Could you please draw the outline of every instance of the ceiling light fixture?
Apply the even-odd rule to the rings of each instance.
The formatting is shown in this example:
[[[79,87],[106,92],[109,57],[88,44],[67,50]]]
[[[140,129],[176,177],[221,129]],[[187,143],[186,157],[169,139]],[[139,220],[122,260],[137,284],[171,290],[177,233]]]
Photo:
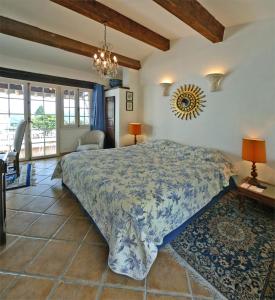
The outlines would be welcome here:
[[[118,62],[117,57],[111,53],[110,48],[111,48],[111,44],[107,43],[106,32],[106,26],[104,23],[104,40],[100,49],[98,49],[97,53],[94,54],[93,59],[93,66],[97,71],[102,78],[115,78],[117,74]]]

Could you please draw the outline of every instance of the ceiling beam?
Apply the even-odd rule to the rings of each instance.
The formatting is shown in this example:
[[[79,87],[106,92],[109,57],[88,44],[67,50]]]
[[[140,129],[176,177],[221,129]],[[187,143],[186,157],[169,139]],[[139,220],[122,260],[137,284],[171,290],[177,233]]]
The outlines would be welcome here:
[[[93,54],[97,52],[98,48],[94,46],[57,34],[47,31],[31,25],[14,20],[1,16],[0,17],[0,33],[8,35],[50,46],[74,53],[92,58]],[[141,67],[140,61],[112,52],[113,54],[117,56],[119,65],[134,69],[140,69]]]
[[[175,16],[191,27],[199,33],[214,43],[223,41],[223,37],[225,28],[220,22],[216,20],[214,16],[209,13],[197,0],[152,0],[161,6]]]
[[[125,16],[105,5],[94,0],[51,0],[51,1],[74,11],[96,21],[130,36],[141,41],[159,49],[165,51],[169,50],[170,46],[170,41],[164,37],[140,24]]]

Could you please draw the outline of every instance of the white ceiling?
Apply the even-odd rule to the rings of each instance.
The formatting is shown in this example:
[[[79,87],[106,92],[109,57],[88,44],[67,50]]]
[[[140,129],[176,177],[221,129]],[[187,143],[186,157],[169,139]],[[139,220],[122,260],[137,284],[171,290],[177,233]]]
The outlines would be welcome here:
[[[56,33],[87,43],[97,46],[103,37],[103,25],[48,0],[0,0],[1,15],[39,27],[46,30]],[[195,35],[199,36],[199,34],[151,0],[98,0],[101,2],[162,35],[171,40],[177,39],[191,35]],[[227,27],[256,21],[269,18],[275,17],[275,0],[200,0],[200,3],[207,9],[222,23]],[[0,35],[0,54],[10,55],[22,58],[26,58],[33,57],[33,59],[40,60],[54,64],[64,64],[77,65],[79,55],[67,53],[63,50],[63,55],[54,56],[56,51],[48,51],[49,47],[11,37]],[[107,39],[113,46],[113,50],[118,53],[140,60],[144,59],[154,51],[161,51],[108,27],[107,34]],[[72,57],[75,57],[75,63],[71,62]],[[84,68],[83,59],[81,61]]]

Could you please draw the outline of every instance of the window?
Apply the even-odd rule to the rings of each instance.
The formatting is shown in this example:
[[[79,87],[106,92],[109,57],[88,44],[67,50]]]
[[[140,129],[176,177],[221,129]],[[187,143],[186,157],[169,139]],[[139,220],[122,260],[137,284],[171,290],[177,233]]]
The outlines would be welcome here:
[[[4,83],[0,83],[0,151],[9,151],[13,150],[13,147],[15,131],[19,122],[24,119],[24,89],[22,84]],[[20,154],[20,158],[25,158],[25,144],[23,140]]]
[[[63,110],[64,116],[64,125],[73,125],[73,127],[76,123],[76,91],[74,90],[66,90],[68,89],[64,90],[63,99],[63,106],[64,112]]]
[[[87,90],[71,89],[65,89],[63,92],[63,126],[73,127],[88,126],[90,122],[90,102],[91,92]]]
[[[79,124],[80,126],[85,125],[89,125],[90,121],[89,119],[90,111],[90,93],[86,91],[80,91],[79,94]]]

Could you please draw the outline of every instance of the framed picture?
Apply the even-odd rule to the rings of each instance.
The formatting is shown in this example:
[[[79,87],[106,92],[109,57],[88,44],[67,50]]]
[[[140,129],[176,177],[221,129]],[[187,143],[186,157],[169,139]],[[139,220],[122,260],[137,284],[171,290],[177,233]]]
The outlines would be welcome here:
[[[133,92],[127,91],[126,92],[126,101],[133,101]]]
[[[126,99],[126,111],[133,111],[133,100],[127,101]]]

